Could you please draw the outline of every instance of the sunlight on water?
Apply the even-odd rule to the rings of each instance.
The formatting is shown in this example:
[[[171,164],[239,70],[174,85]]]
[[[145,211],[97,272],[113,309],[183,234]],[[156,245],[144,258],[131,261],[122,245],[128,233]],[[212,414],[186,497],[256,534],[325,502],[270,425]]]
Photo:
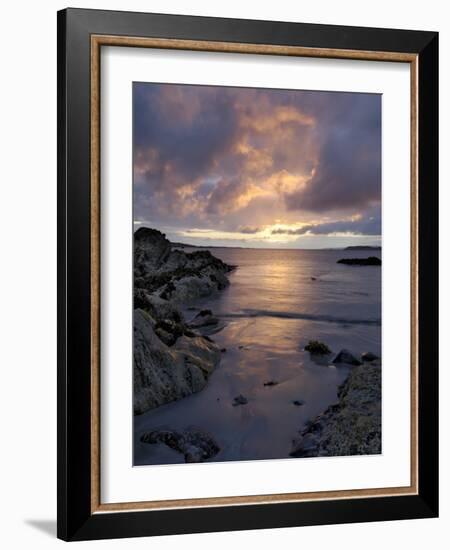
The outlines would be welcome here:
[[[263,459],[288,457],[293,440],[305,423],[336,400],[337,387],[347,376],[348,368],[314,362],[303,348],[311,338],[323,341],[336,353],[345,347],[357,354],[368,351],[381,355],[381,268],[348,266],[335,263],[341,257],[367,256],[367,251],[216,249],[211,252],[226,262],[238,266],[230,276],[230,287],[216,295],[193,305],[196,309],[209,308],[226,322],[225,329],[212,336],[218,346],[226,349],[219,366],[213,374],[204,390],[179,401],[165,405],[135,418],[135,464],[182,463],[182,456],[163,445],[148,445],[138,442],[142,432],[157,428],[184,429],[192,426],[208,431],[219,443],[221,450],[214,461]],[[232,401],[240,393],[248,399],[248,404],[233,408]],[[195,316],[196,310],[185,308],[186,319]],[[293,400],[304,400],[304,406],[293,406]],[[276,385],[264,386],[269,381],[276,381]]]

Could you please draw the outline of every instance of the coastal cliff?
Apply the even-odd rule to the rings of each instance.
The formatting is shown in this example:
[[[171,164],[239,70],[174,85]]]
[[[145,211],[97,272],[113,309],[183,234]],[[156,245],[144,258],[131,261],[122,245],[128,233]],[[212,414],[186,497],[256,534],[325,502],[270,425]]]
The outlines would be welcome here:
[[[212,255],[209,251],[197,251],[190,253],[174,249],[164,234],[154,229],[140,228],[134,235],[134,414],[140,414],[166,403],[179,399],[202,389],[206,384],[210,375],[220,361],[221,351],[210,338],[201,334],[195,325],[190,327],[180,310],[181,306],[225,288],[229,283],[227,275],[233,268]]]

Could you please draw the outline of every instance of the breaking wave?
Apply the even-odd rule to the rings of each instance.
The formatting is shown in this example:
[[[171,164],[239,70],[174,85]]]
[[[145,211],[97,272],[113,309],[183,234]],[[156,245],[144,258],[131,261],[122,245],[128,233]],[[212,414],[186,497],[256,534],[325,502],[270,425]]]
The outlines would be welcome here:
[[[353,319],[326,315],[303,313],[305,312],[288,312],[259,309],[244,309],[239,312],[227,313],[222,313],[219,317],[230,318],[246,318],[269,317],[288,319],[296,319],[330,323],[360,325],[366,325],[381,326],[381,319],[377,318],[365,319]]]

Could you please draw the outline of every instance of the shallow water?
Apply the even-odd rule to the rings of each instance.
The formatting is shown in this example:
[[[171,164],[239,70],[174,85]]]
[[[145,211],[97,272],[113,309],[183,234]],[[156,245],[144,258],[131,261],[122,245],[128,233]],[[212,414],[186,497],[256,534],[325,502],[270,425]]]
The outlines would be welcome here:
[[[134,461],[135,465],[178,463],[184,461],[182,455],[161,444],[152,446],[138,441],[143,432],[159,428],[180,430],[193,427],[209,432],[217,441],[222,450],[211,461],[267,459],[289,457],[292,442],[307,420],[315,416],[336,400],[338,386],[347,376],[348,368],[335,366],[326,361],[321,363],[314,362],[303,348],[311,338],[323,341],[335,352],[347,347],[357,355],[367,350],[381,355],[381,269],[377,267],[346,266],[336,263],[339,258],[379,255],[381,251],[293,250],[268,250],[216,248],[210,251],[225,262],[239,266],[230,276],[230,286],[225,290],[185,310],[186,319],[196,315],[195,309],[209,308],[226,322],[225,328],[212,336],[219,347],[227,350],[204,390],[181,400],[165,405],[135,418],[135,438]],[[232,406],[233,398],[241,393],[249,400],[246,405]],[[304,400],[304,406],[293,405],[294,400]],[[278,382],[273,386],[263,386],[268,381]]]

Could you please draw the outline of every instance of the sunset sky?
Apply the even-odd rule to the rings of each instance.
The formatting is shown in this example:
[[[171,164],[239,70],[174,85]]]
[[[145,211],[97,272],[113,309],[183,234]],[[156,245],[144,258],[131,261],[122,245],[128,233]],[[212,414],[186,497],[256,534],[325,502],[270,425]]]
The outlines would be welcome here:
[[[322,248],[381,243],[381,95],[298,91],[141,83],[133,83],[134,137],[134,227],[154,227],[166,233],[169,239],[199,245],[290,248]]]

